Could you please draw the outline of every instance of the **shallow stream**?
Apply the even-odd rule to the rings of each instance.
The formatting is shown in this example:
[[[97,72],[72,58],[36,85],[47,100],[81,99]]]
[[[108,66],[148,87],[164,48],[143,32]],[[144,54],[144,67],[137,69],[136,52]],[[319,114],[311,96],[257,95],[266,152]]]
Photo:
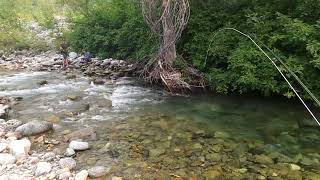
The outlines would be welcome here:
[[[119,176],[128,179],[213,179],[218,176],[222,179],[263,179],[263,177],[277,179],[313,179],[320,178],[320,128],[300,128],[298,122],[304,119],[312,120],[300,104],[284,99],[275,100],[266,98],[221,96],[215,95],[205,95],[193,97],[177,97],[167,96],[164,92],[145,87],[134,79],[125,78],[115,81],[108,81],[103,85],[94,85],[88,78],[79,75],[74,79],[69,79],[67,73],[31,72],[0,72],[0,96],[23,97],[21,101],[12,108],[11,117],[26,122],[37,119],[56,122],[56,131],[45,136],[45,138],[61,140],[64,135],[76,130],[93,127],[98,135],[94,140],[89,141],[92,149],[78,153],[76,157],[78,170],[96,165],[112,166],[112,176]],[[68,144],[62,142],[54,147],[64,151]],[[303,168],[299,171],[290,169],[290,164],[296,164]],[[47,147],[35,145],[34,150]],[[44,80],[48,81],[46,85],[38,84]]]

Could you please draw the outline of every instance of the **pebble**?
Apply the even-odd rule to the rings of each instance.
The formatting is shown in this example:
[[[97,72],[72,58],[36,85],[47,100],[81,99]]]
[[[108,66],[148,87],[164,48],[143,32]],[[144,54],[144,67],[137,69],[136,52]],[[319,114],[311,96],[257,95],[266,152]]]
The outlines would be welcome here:
[[[3,165],[14,164],[16,160],[16,158],[10,154],[6,153],[1,153],[0,156],[0,164]]]
[[[76,180],[86,180],[88,177],[88,171],[84,170],[80,171],[80,172],[76,174],[75,179]]]
[[[64,155],[68,157],[71,157],[75,155],[75,151],[73,149],[69,148],[67,148],[65,154]]]
[[[76,166],[76,162],[73,158],[67,157],[68,158],[64,158],[59,160],[59,164],[61,168],[67,168],[71,170],[73,170]]]
[[[0,152],[1,152],[5,151],[8,147],[8,144],[6,143],[0,143]]]
[[[35,172],[36,176],[39,176],[47,174],[51,171],[52,167],[53,166],[49,163],[45,162],[39,162],[37,165],[36,171]]]
[[[76,151],[81,151],[89,149],[89,143],[87,142],[75,141],[71,141],[69,145],[69,149],[70,148]]]
[[[101,177],[106,175],[110,172],[111,168],[107,168],[103,166],[96,166],[88,170],[89,177],[94,178],[96,178]]]
[[[301,169],[301,167],[295,164],[289,164],[290,169],[294,171],[300,171]]]

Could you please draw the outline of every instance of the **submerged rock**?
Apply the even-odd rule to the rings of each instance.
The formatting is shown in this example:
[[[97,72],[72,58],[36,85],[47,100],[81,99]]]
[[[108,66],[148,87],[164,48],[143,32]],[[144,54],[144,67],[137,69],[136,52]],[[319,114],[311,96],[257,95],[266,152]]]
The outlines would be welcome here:
[[[16,133],[17,132],[21,133],[21,135],[26,136],[30,136],[39,134],[53,129],[53,123],[44,121],[32,121],[20,126],[16,129]]]
[[[79,139],[86,140],[96,140],[96,133],[94,129],[89,127],[89,128],[80,129],[71,133],[66,135],[64,139],[66,141],[70,141]]]
[[[274,163],[273,159],[268,156],[261,154],[263,155],[255,155],[254,158],[254,162],[262,164],[274,164]]]
[[[97,166],[95,167],[94,167],[88,170],[89,177],[94,178],[98,178],[106,175],[110,172],[111,168],[109,168],[102,166]]]
[[[289,164],[290,169],[294,171],[300,171],[301,169],[301,167],[295,164]]]

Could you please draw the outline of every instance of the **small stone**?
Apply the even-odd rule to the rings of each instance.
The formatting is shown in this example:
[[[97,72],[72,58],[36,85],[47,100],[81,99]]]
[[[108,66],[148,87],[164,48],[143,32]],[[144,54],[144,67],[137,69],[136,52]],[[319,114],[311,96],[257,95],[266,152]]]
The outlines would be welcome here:
[[[81,151],[89,149],[89,145],[88,142],[75,141],[71,141],[69,145],[69,149],[70,148],[76,151]]]
[[[2,152],[6,150],[7,148],[8,150],[8,144],[6,143],[0,143],[0,152]]]
[[[56,156],[57,155],[53,152],[47,152],[49,153],[45,153],[43,156],[43,158],[47,161],[53,161]]]
[[[65,154],[64,155],[68,157],[71,157],[75,155],[75,151],[73,149],[69,148],[67,148]]]
[[[71,170],[75,168],[76,166],[76,162],[73,158],[67,157],[68,158],[64,158],[59,160],[59,164],[61,168],[67,168]]]
[[[300,171],[301,169],[301,167],[295,164],[289,164],[290,169],[294,171]]]
[[[238,169],[235,171],[243,174],[247,172],[249,170],[245,168],[240,168],[242,169]]]
[[[15,157],[19,159],[20,158],[22,158],[28,156],[29,150],[30,152],[31,142],[27,139],[23,139],[21,140],[15,140],[10,142],[9,147],[10,153],[15,156]]]
[[[202,149],[202,145],[199,143],[197,143],[193,145],[193,149]]]
[[[22,122],[18,120],[14,119],[10,119],[12,120],[8,120],[5,124],[7,132],[8,131],[13,131],[18,127],[22,125]]]
[[[112,180],[122,180],[122,177],[112,177]]]
[[[0,153],[0,164],[3,165],[14,164],[16,160],[16,158],[10,154],[6,153],[2,153],[1,155]]]
[[[47,80],[43,80],[37,83],[41,86],[49,84],[48,83],[48,81]]]
[[[76,75],[74,74],[68,74],[66,78],[67,79],[75,79],[76,77]]]
[[[110,172],[111,168],[107,168],[103,166],[98,166],[94,167],[88,170],[89,177],[94,178],[96,178],[101,177],[106,175]]]
[[[262,154],[263,155],[255,155],[254,159],[254,163],[255,162],[262,164],[274,164],[274,162],[271,158],[267,156]]]
[[[214,137],[217,138],[225,139],[230,138],[230,135],[228,133],[224,132],[217,131],[216,133],[215,131]]]
[[[88,171],[84,170],[80,171],[80,172],[76,174],[75,179],[76,180],[86,180],[88,177]]]
[[[52,167],[53,166],[49,163],[45,162],[40,162],[37,164],[36,173],[35,171],[36,176],[39,176],[47,174],[51,171]]]
[[[69,168],[64,168],[60,170],[56,173],[59,175],[59,180],[69,180],[69,179],[72,175]]]

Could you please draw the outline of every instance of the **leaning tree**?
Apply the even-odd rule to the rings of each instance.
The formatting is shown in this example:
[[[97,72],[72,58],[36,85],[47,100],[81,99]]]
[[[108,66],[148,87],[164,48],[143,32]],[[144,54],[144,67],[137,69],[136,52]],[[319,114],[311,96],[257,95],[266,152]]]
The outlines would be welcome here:
[[[170,91],[174,91],[175,89],[179,89],[190,88],[189,84],[184,81],[180,72],[173,67],[173,63],[177,57],[176,47],[176,43],[180,37],[188,22],[190,14],[190,8],[188,0],[141,0],[142,6],[142,10],[145,20],[151,29],[159,38],[161,43],[160,44],[159,50],[155,57],[151,60],[149,62],[145,68],[144,73],[145,77],[152,82],[155,81],[162,81],[165,85]]]

